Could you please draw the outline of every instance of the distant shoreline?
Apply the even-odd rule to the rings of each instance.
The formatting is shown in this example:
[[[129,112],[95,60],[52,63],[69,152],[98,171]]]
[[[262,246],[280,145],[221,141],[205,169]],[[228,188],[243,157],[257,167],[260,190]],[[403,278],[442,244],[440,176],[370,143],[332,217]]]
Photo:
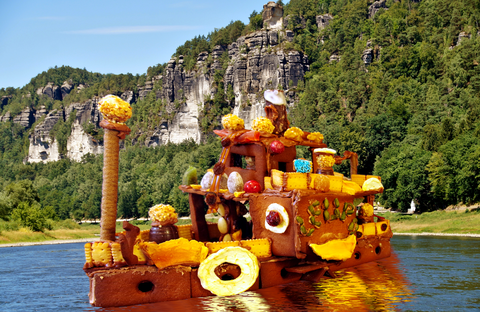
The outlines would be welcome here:
[[[93,238],[76,239],[66,240],[53,240],[37,242],[28,242],[18,243],[4,244],[0,244],[0,248],[13,247],[20,247],[40,245],[44,245],[67,244],[71,243],[92,242],[99,241],[99,237]],[[422,233],[394,233],[394,235],[403,236],[446,236],[461,237],[480,238],[480,234],[468,234],[446,233],[432,233],[424,232]]]
[[[98,239],[100,238],[97,237],[93,238],[74,239],[64,240],[54,240],[35,242],[28,242],[12,243],[0,244],[0,248],[9,247],[23,247],[27,246],[44,245],[49,245],[64,244],[73,243],[90,242],[94,242],[100,240]]]
[[[463,237],[467,237],[480,238],[480,234],[473,234],[467,233],[467,234],[447,233],[435,233],[423,232],[421,233],[394,233],[394,235],[400,235],[419,236],[448,236]]]

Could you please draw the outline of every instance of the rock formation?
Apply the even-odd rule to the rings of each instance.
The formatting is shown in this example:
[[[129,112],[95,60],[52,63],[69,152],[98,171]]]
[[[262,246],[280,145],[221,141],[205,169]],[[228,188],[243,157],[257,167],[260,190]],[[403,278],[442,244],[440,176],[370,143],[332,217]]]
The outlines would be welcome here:
[[[4,109],[2,108],[7,105],[9,100],[13,97],[11,96],[2,96],[0,99],[0,109]]]
[[[98,127],[101,117],[97,108],[98,98],[81,103],[73,103],[66,108],[52,111],[46,115],[45,119],[37,125],[29,138],[30,142],[28,155],[25,161],[32,162],[41,162],[56,161],[60,159],[64,156],[76,161],[81,161],[82,157],[87,154],[99,154],[103,152],[103,146],[84,131],[83,125],[91,123]],[[72,130],[67,142],[67,155],[60,155],[58,142],[56,141],[55,137],[51,132],[57,122],[62,121],[66,121],[72,112],[76,115],[72,126]]]
[[[29,107],[27,107],[18,115],[14,117],[13,122],[20,124],[22,127],[26,128],[30,128],[33,123],[34,123],[35,119],[35,111]]]
[[[269,2],[263,6],[263,11],[262,16],[264,23],[264,27],[268,30],[281,30],[283,27],[283,6],[279,5],[272,1]]]
[[[60,86],[54,85],[54,83],[53,82],[49,82],[45,87],[38,88],[35,92],[39,95],[45,95],[55,100],[63,100],[72,90],[74,86],[73,87],[72,81],[66,81]]]
[[[374,49],[373,51],[371,40],[368,40],[366,45],[366,49],[363,51],[362,58],[363,61],[366,66],[370,65],[373,61],[374,57]]]
[[[375,1],[373,4],[368,7],[368,18],[370,19],[374,18],[375,14],[382,8],[386,9],[387,11],[386,0],[378,0],[380,1]]]
[[[325,15],[320,15],[316,16],[316,21],[318,29],[321,30],[328,26],[328,25],[333,18],[333,16],[329,14],[323,14]]]
[[[50,132],[54,127],[57,122],[65,120],[64,110],[53,110],[45,117],[44,121],[38,124],[35,128],[33,132],[29,137],[30,143],[29,150],[29,154],[26,159],[27,162],[39,162],[56,161],[61,159],[58,143],[50,136]]]
[[[233,90],[234,98],[229,99],[233,112],[245,120],[245,124],[248,129],[253,119],[259,116],[265,116],[263,94],[264,89],[283,88],[290,106],[296,101],[295,87],[309,69],[308,56],[298,51],[283,51],[284,43],[293,39],[293,32],[283,29],[283,7],[271,1],[264,6],[263,16],[265,28],[241,37],[227,46],[217,45],[211,53],[203,52],[198,55],[195,67],[190,71],[185,70],[183,56],[173,58],[168,62],[162,75],[153,77],[143,85],[137,87],[138,92],[126,91],[120,97],[134,106],[136,101],[142,100],[154,90],[156,99],[165,103],[169,117],[165,117],[158,125],[153,125],[148,133],[132,133],[133,144],[140,144],[153,147],[169,142],[178,143],[188,139],[201,143],[204,134],[199,128],[206,99],[213,98],[218,90],[214,82],[215,73],[219,72],[223,77],[225,96],[228,89]],[[89,124],[97,127],[101,118],[96,106],[98,99],[94,98],[84,103],[74,103],[65,108],[48,113],[43,106],[36,111],[27,109],[13,119],[27,128],[35,121],[39,121],[29,137],[30,143],[29,154],[26,161],[33,162],[55,161],[64,157],[79,161],[88,153],[96,154],[104,152],[101,142],[97,142],[90,134],[86,133],[84,127]],[[60,155],[58,143],[51,131],[57,121],[67,121],[72,112],[76,114],[67,143],[66,155]],[[89,87],[81,84],[77,86],[66,80],[60,87],[50,83],[36,91],[39,95],[44,94],[53,99],[61,100],[71,91]],[[300,28],[303,23],[301,18],[295,26]],[[137,138],[146,138],[139,142]],[[2,120],[10,117],[5,115]]]

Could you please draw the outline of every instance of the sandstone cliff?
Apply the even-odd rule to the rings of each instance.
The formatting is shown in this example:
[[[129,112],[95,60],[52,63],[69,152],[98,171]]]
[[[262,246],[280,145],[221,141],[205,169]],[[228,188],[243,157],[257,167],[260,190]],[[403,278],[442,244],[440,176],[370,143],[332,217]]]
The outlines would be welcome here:
[[[131,133],[134,138],[144,137],[141,142],[135,139],[133,143],[154,147],[168,142],[179,143],[190,138],[200,143],[204,135],[200,129],[199,121],[206,99],[214,96],[217,91],[214,81],[215,71],[224,70],[223,80],[225,93],[230,86],[234,94],[234,99],[232,104],[233,112],[245,120],[247,129],[254,118],[265,115],[264,109],[263,90],[277,88],[286,89],[287,100],[291,106],[295,101],[295,87],[309,69],[308,55],[292,50],[284,50],[285,42],[291,41],[293,32],[285,30],[283,24],[283,8],[271,1],[264,6],[264,28],[240,38],[228,46],[216,46],[211,53],[204,52],[199,54],[195,68],[188,71],[184,68],[182,56],[169,61],[163,74],[152,78],[139,88],[137,92],[129,91],[122,94],[122,98],[132,104],[134,111],[136,101],[144,99],[156,86],[155,97],[167,103],[167,110],[174,113],[172,118],[163,120],[146,133]],[[96,154],[104,152],[101,143],[85,132],[84,126],[89,124],[97,127],[101,117],[97,109],[98,97],[83,103],[75,103],[61,109],[49,112],[42,110],[35,111],[27,109],[13,119],[26,128],[31,127],[35,121],[39,121],[31,133],[30,138],[29,154],[26,161],[33,162],[55,161],[63,157],[78,161],[88,153]],[[72,112],[76,115],[71,127],[71,133],[68,139],[65,156],[60,154],[58,143],[52,133],[55,124],[61,121],[66,122]],[[56,86],[50,83],[36,91],[38,95],[45,95],[55,100],[61,100],[75,88],[79,89],[86,86],[75,86],[66,80],[62,86]],[[323,23],[328,24],[328,18]],[[227,54],[228,61],[224,62]]]

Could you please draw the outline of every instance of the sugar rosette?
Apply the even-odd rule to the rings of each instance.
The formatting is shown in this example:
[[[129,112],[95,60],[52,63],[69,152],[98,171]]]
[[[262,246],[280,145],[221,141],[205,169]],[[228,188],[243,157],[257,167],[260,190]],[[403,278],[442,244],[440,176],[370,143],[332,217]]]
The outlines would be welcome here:
[[[272,134],[275,128],[276,127],[272,124],[271,120],[265,117],[258,117],[252,121],[252,129],[256,131]]]
[[[245,129],[244,128],[244,120],[233,114],[228,114],[222,117],[222,124],[225,129],[232,130],[236,130],[236,131]]]
[[[173,207],[169,205],[162,204],[158,204],[150,208],[149,212],[149,216],[154,222],[158,222],[162,226],[176,223],[178,220],[178,216]]]
[[[99,101],[99,109],[102,114],[104,118],[113,123],[124,124],[132,115],[132,110],[129,104],[118,97],[113,95],[108,95],[104,97]]]

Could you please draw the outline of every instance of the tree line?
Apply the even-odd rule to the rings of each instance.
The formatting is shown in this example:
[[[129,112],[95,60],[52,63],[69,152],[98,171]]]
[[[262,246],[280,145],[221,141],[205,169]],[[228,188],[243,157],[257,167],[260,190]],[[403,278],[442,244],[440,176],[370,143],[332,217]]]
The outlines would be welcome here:
[[[372,18],[367,18],[370,0],[292,0],[283,7],[291,22],[286,26],[295,33],[293,42],[283,42],[284,49],[295,49],[308,54],[311,69],[297,86],[290,86],[290,90],[296,93],[299,102],[289,110],[290,123],[307,131],[318,131],[324,134],[326,143],[340,154],[347,150],[359,153],[359,173],[380,175],[386,191],[378,198],[383,205],[404,211],[416,200],[419,211],[429,211],[460,203],[474,203],[479,201],[480,173],[478,158],[480,151],[480,9],[475,2],[455,0],[387,1],[387,9],[382,9]],[[35,207],[56,218],[94,218],[99,217],[102,157],[86,156],[80,164],[65,159],[55,163],[43,164],[22,164],[28,149],[28,132],[16,124],[9,122],[0,125],[1,215],[3,219],[13,215],[21,218],[20,208]],[[188,214],[186,198],[178,189],[183,172],[191,165],[198,168],[199,177],[216,162],[220,151],[218,140],[212,139],[201,145],[190,142],[147,148],[127,138],[121,154],[121,173],[119,191],[119,216],[127,217],[144,216],[151,205],[161,202],[172,204],[182,214]],[[258,29],[258,17],[262,13],[252,12],[249,25],[233,22],[205,37],[196,37],[178,48],[174,56],[184,55],[185,64],[195,64],[198,53],[212,49],[215,44],[228,44],[246,32]],[[222,70],[215,72],[214,82],[218,92],[206,100],[200,126],[206,136],[218,125],[219,117],[232,109],[232,92],[223,83]],[[138,110],[128,124],[139,133],[171,117],[172,111],[152,91],[146,98],[136,103]],[[116,75],[89,78],[92,87],[71,95],[71,99],[77,101],[108,93],[119,93],[133,88],[147,76]],[[31,105],[31,100],[21,96],[26,90],[0,89],[0,95],[14,95],[8,104]],[[328,13],[334,17],[325,29],[318,29],[315,16]],[[34,194],[20,207],[14,196],[22,188]],[[159,64],[148,69],[148,77],[164,73],[165,66]],[[372,64],[365,64],[361,56],[368,47],[372,50]],[[347,165],[341,165],[335,170],[347,173]],[[332,54],[339,55],[339,61],[331,60]],[[222,58],[223,64],[228,64],[228,55]],[[65,70],[60,80],[69,78]],[[61,127],[57,130],[65,135],[65,129]],[[140,143],[146,137],[134,140]]]

